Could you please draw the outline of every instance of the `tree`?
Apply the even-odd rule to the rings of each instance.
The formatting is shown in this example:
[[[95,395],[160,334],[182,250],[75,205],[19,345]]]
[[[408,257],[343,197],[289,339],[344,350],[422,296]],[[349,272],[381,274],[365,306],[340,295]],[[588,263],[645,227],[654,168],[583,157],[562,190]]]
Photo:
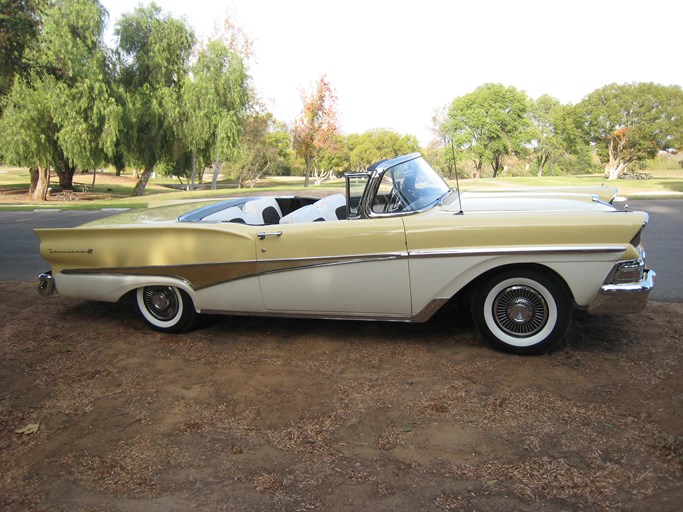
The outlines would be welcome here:
[[[3,0],[0,4],[0,99],[10,91],[14,82],[15,75],[25,78],[31,73],[31,63],[25,56],[27,48],[38,38],[43,12],[47,4],[47,0]]]
[[[298,155],[304,159],[305,165],[305,178],[304,187],[308,186],[312,168],[315,160],[322,148],[329,147],[335,142],[334,135],[337,131],[336,106],[336,96],[326,78],[322,76],[317,82],[315,90],[309,94],[302,92],[303,109],[301,114],[294,124],[292,132],[293,146]]]
[[[26,51],[26,57],[33,65],[27,77],[18,76],[12,89],[5,99],[6,109],[2,117],[0,134],[4,155],[8,160],[34,169],[32,176],[37,177],[34,194],[35,199],[45,199],[49,169],[54,168],[63,189],[71,189],[73,176],[76,168],[94,169],[114,153],[121,111],[112,97],[109,85],[110,77],[102,36],[106,11],[96,0],[56,0],[46,9],[40,37]]]
[[[474,162],[477,178],[481,178],[483,163],[490,163],[495,178],[504,164],[505,157],[519,151],[528,138],[528,121],[526,117],[529,100],[526,94],[513,87],[507,87],[500,84],[484,84],[471,93],[453,100],[450,106],[444,130],[458,149],[465,151]]]
[[[350,164],[352,168],[359,169],[365,169],[374,162],[384,159],[392,158],[397,156],[419,151],[419,145],[415,136],[409,135],[402,135],[394,131],[385,129],[374,129],[359,135],[348,135],[347,142],[350,152]]]
[[[133,191],[136,196],[142,195],[156,164],[162,161],[172,162],[180,137],[178,127],[173,121],[178,119],[181,106],[181,87],[188,72],[189,59],[194,42],[194,34],[185,22],[163,14],[158,6],[152,4],[146,7],[137,7],[133,13],[124,14],[116,25],[115,34],[119,39],[120,84],[124,101],[124,111],[122,137],[122,149],[129,161],[144,168]]]
[[[241,129],[241,119],[252,96],[248,88],[248,78],[241,58],[235,53],[229,50],[225,44],[218,40],[212,40],[200,51],[192,73],[186,77],[182,92],[182,119],[177,120],[185,141],[192,155],[192,187],[194,183],[197,159],[205,166],[212,158],[217,162],[211,188],[215,188],[220,159],[233,154],[238,143]]]
[[[556,99],[544,94],[531,104],[528,113],[528,117],[530,121],[530,145],[532,158],[536,164],[538,177],[542,177],[545,166],[553,159],[558,157],[566,152],[566,146],[562,136],[561,128],[565,125],[564,120],[566,113],[566,108]]]
[[[315,184],[319,185],[324,181],[333,179],[338,174],[348,169],[349,165],[350,155],[347,140],[342,134],[335,133],[332,138],[329,144],[322,148],[314,161],[313,171],[313,175],[315,179]]]
[[[683,141],[683,91],[680,86],[666,86],[650,83],[621,84],[608,85],[589,94],[577,106],[577,112],[583,132],[587,140],[596,146],[598,156],[604,164],[610,179],[615,179],[630,165],[652,158],[661,150],[674,152],[681,149]]]
[[[448,110],[446,106],[442,106],[434,111],[432,118],[432,125],[431,130],[433,134],[434,138],[424,150],[426,156],[430,163],[434,168],[440,170],[444,175],[444,168],[449,181],[457,172],[458,154],[455,149],[455,146],[447,129],[448,125],[446,122],[448,114]]]
[[[35,200],[46,200],[50,167],[56,159],[55,153],[59,151],[55,135],[56,127],[53,121],[50,90],[46,87],[31,87],[24,79],[18,79],[8,96],[0,123],[0,145],[4,159],[10,163],[29,167],[31,176],[31,191]]]
[[[244,127],[240,142],[237,159],[234,166],[236,170],[235,174],[241,189],[248,180],[252,188],[261,176],[267,172],[271,174],[279,174],[281,170],[288,167],[292,156],[291,140],[289,134],[273,118],[272,114],[268,113],[255,112],[246,118],[244,122]]]

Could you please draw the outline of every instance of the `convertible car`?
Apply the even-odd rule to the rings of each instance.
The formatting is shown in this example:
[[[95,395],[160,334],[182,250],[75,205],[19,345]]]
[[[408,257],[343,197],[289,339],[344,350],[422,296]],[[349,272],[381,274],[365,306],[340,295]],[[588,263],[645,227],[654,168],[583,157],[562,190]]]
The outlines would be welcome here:
[[[418,153],[373,163],[366,171],[346,174],[346,193],[320,198],[295,196],[249,197],[185,203],[127,212],[69,229],[38,229],[41,255],[51,264],[51,271],[39,276],[39,292],[113,302],[130,293],[143,319],[155,330],[174,333],[187,331],[198,313],[424,322],[449,301],[467,305],[482,336],[499,350],[527,354],[544,352],[563,338],[576,306],[597,314],[634,313],[644,308],[656,274],[645,266],[640,234],[648,221],[647,213],[630,211],[614,189],[605,187],[466,193],[451,189]]]

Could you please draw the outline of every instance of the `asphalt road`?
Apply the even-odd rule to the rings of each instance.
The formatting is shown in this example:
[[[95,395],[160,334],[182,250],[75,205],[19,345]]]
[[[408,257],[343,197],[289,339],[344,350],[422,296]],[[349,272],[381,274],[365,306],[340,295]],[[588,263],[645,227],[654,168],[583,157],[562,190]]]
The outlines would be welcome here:
[[[651,300],[677,302],[683,300],[683,235],[681,227],[683,220],[683,200],[645,200],[631,202],[632,209],[644,210],[650,213],[650,222],[644,233],[643,242],[646,249],[648,266],[656,270],[657,274],[656,285],[650,296]],[[49,269],[49,264],[38,254],[38,240],[32,230],[37,227],[72,227],[116,212],[90,212],[62,211],[60,212],[0,212],[0,280],[35,280],[38,274]]]

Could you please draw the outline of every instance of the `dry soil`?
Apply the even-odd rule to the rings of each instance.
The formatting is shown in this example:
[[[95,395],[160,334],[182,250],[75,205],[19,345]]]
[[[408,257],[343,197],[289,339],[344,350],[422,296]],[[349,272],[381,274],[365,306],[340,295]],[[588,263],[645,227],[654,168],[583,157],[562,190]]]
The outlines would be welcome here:
[[[384,511],[577,511],[582,510],[677,511],[683,506],[683,304],[652,302],[642,314],[625,317],[593,317],[577,312],[565,344],[546,356],[524,357],[500,354],[482,343],[466,316],[451,308],[424,325],[218,317],[205,318],[197,329],[182,335],[163,335],[150,331],[127,303],[105,304],[59,297],[39,298],[30,282],[0,282],[0,509],[51,511],[238,511],[361,510]],[[38,424],[35,433],[16,433],[24,427]]]

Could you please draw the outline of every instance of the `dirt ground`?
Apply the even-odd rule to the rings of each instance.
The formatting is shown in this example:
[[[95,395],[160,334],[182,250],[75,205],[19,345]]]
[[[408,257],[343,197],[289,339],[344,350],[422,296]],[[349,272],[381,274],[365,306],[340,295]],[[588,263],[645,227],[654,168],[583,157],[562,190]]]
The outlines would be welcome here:
[[[470,322],[456,311],[446,311],[425,325],[217,317],[205,318],[197,329],[185,335],[162,335],[149,330],[126,303],[112,305],[58,297],[39,298],[30,282],[0,282],[0,509],[51,511],[258,511],[343,510],[404,511],[577,511],[581,510],[680,511],[683,504],[683,304],[651,303],[642,314],[628,317],[591,317],[578,312],[564,345],[545,357],[521,357],[497,353],[481,342]],[[37,433],[15,432],[38,423]]]

